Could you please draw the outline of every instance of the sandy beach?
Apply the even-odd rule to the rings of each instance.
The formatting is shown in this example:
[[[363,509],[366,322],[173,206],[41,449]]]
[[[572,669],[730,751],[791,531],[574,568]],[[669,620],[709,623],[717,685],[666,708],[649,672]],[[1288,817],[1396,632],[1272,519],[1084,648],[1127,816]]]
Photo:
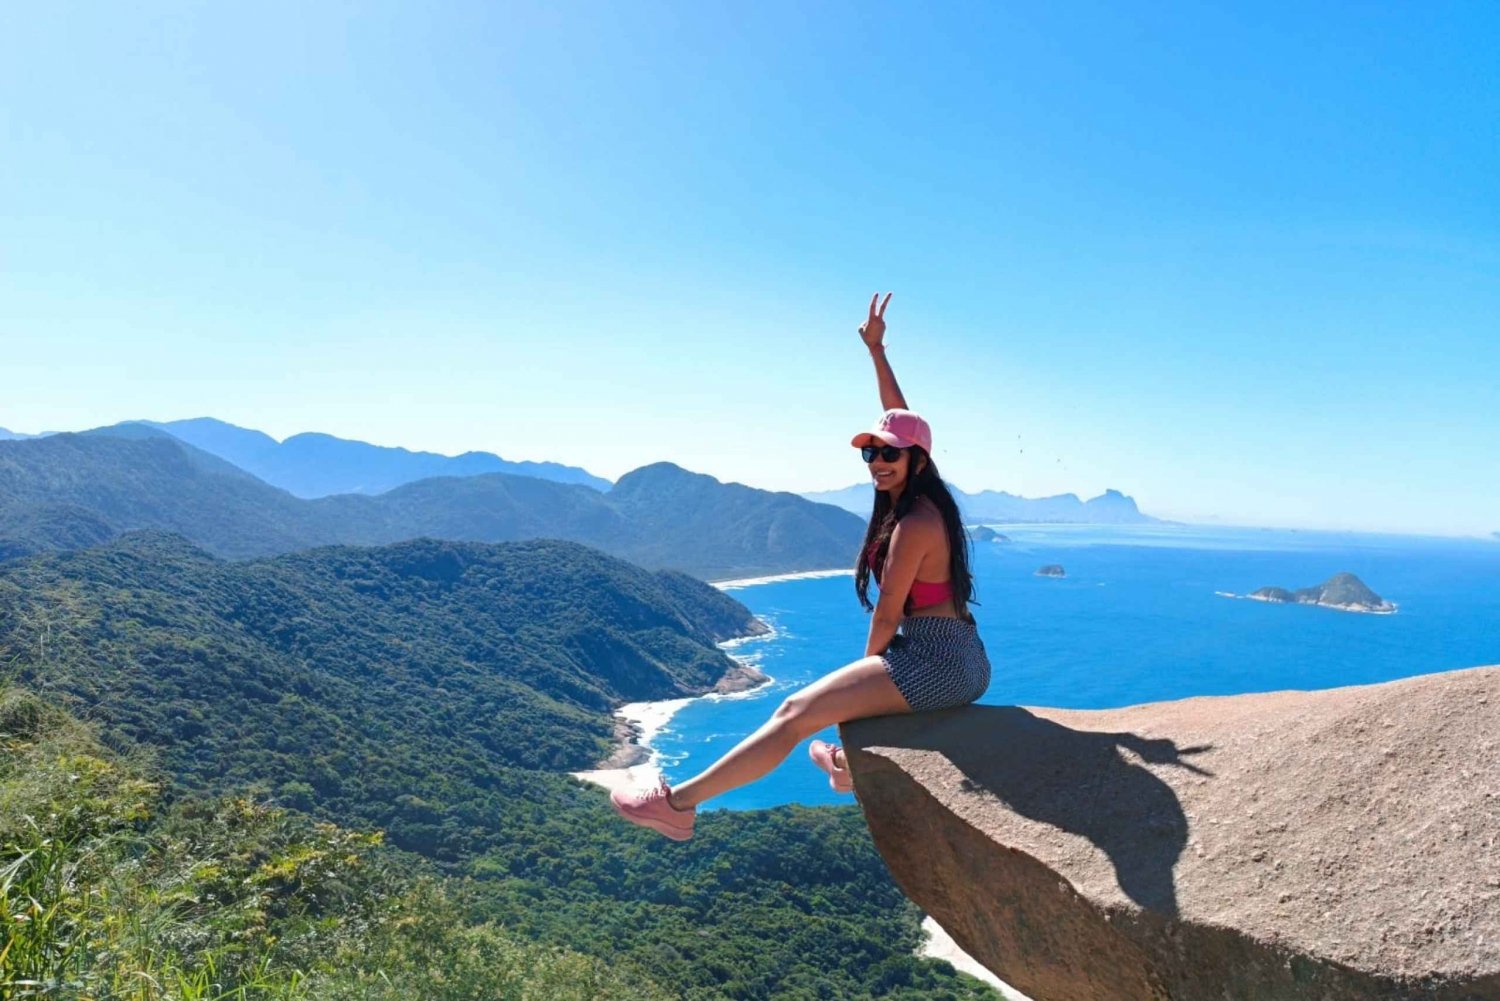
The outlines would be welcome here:
[[[614,755],[604,763],[608,767],[571,773],[574,777],[600,785],[607,789],[628,788],[655,784],[660,769],[657,763],[658,754],[650,745],[652,739],[679,709],[693,701],[694,696],[679,699],[651,702],[628,703],[615,710],[614,716],[625,725],[616,729],[616,740],[624,739]]]
[[[768,632],[735,638],[716,644],[736,662],[708,694],[668,700],[627,703],[614,710],[616,748],[613,754],[594,769],[569,773],[574,777],[610,789],[655,785],[660,774],[659,753],[652,745],[652,740],[680,709],[698,699],[724,699],[750,697],[775,680],[759,670],[749,659],[733,654],[733,649],[751,640],[773,639],[776,631],[772,627]]]
[[[793,573],[760,577],[717,581],[710,581],[710,585],[721,590],[731,590],[763,584],[802,579],[813,579],[842,576],[853,576],[853,569],[834,569]]]
[[[575,777],[611,789],[655,784],[660,773],[659,754],[651,745],[652,739],[682,707],[699,698],[712,699],[746,697],[774,680],[758,670],[749,659],[737,656],[732,652],[744,643],[775,638],[774,627],[769,632],[733,638],[718,644],[738,664],[720,679],[713,692],[703,695],[662,701],[630,703],[619,707],[613,712],[617,722],[615,732],[616,750],[595,769],[569,773]],[[725,591],[784,581],[854,575],[851,569],[830,569],[709,582],[711,586]]]
[[[917,951],[917,956],[945,960],[959,970],[969,974],[997,988],[1006,1001],[1031,1001],[1028,997],[1008,985],[958,947],[952,938],[932,916],[928,915],[923,919],[922,928],[929,936]]]
[[[733,691],[717,691],[703,695],[663,701],[631,703],[620,706],[614,714],[620,724],[616,730],[616,738],[622,742],[611,757],[600,768],[570,773],[573,777],[594,783],[610,790],[655,785],[661,772],[658,752],[651,744],[652,739],[680,709],[698,699],[724,699],[750,696],[774,680],[746,663],[740,677],[754,676],[762,680],[750,687],[743,687]]]

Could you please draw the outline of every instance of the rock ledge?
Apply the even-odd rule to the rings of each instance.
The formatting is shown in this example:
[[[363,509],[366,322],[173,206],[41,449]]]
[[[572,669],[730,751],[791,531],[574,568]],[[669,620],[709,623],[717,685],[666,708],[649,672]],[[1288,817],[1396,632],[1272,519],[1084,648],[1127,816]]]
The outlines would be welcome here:
[[[857,792],[878,849],[906,894],[944,926],[962,949],[1035,1001],[1317,999],[1321,1001],[1471,1001],[1500,998],[1500,666],[1331,690],[1198,698],[1097,712],[986,706],[856,721],[841,728]]]

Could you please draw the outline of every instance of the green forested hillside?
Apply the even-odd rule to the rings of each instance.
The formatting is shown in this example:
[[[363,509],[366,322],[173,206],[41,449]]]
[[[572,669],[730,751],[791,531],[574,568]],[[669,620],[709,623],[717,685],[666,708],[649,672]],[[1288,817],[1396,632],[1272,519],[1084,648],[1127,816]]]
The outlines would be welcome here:
[[[685,537],[696,540],[696,559],[717,570],[709,578],[739,576],[852,566],[863,536],[864,521],[831,505],[811,503],[794,494],[765,491],[691,472],[670,463],[657,463],[623,475],[607,496],[612,506],[625,516],[639,534],[628,558],[647,566],[671,565]]]
[[[846,512],[795,497],[727,484],[662,463],[629,475],[607,494],[585,486],[500,473],[424,480],[375,496],[349,494],[303,501],[217,458],[143,425],[100,433],[55,435],[33,440],[0,442],[0,559],[94,544],[121,532],[151,528],[176,532],[219,556],[236,559],[277,554],[328,544],[379,545],[423,536],[489,542],[551,537],[573,540],[652,568],[672,568],[710,579],[839,567],[849,563],[862,535],[859,520]]]
[[[132,1001],[486,1001],[497,998],[581,1001],[604,998],[662,1001],[673,996],[623,957],[590,957],[539,943],[470,917],[476,896],[457,881],[422,875],[413,861],[380,849],[379,834],[348,831],[244,798],[165,800],[143,760],[123,760],[100,743],[94,733],[32,694],[0,690],[0,998]]]
[[[101,544],[114,537],[118,533],[107,521],[88,508],[66,503],[39,502],[18,504],[8,508],[0,508],[0,525],[4,526],[4,536],[0,538],[0,562],[43,551],[76,549]]]
[[[0,698],[0,997],[127,1001],[493,1001],[531,1001],[888,998],[898,1001],[975,1001],[997,995],[943,963],[913,958],[920,913],[891,884],[855,809],[793,809],[705,816],[699,840],[668,850],[649,832],[620,824],[592,795],[588,806],[550,814],[536,801],[534,824],[510,847],[444,873],[418,857],[381,847],[379,833],[344,829],[245,797],[164,796],[142,754],[123,759],[42,697],[12,688]]]
[[[754,618],[729,596],[678,573],[654,574],[576,544],[538,541],[503,545],[417,541],[379,548],[336,547],[246,563],[220,562],[175,536],[141,532],[102,548],[18,561],[0,567],[0,656],[24,683],[38,685],[127,738],[163,748],[166,765],[191,789],[258,783],[291,803],[339,820],[388,828],[397,844],[443,858],[499,840],[520,768],[562,771],[587,767],[608,752],[613,729],[608,710],[620,702],[706,692],[733,664],[713,643],[750,630]]]
[[[522,933],[595,955],[619,955],[644,967],[653,979],[695,999],[882,997],[920,999],[993,998],[996,994],[975,980],[955,974],[949,964],[915,958],[922,914],[892,882],[857,807],[785,807],[768,810],[701,813],[693,840],[669,847],[657,833],[579,814],[566,823],[546,816],[538,839],[492,850],[469,865],[486,890],[475,913]]]
[[[744,627],[749,613],[722,594],[679,574],[649,574],[574,544],[538,542],[499,546],[422,541],[375,549],[335,548],[241,564],[222,563],[172,537],[148,532],[96,550],[20,560],[0,569],[0,661],[34,693],[23,711],[0,712],[0,732],[13,735],[59,704],[88,719],[112,748],[145,745],[160,764],[166,799],[107,821],[129,837],[79,856],[144,882],[93,893],[65,854],[27,855],[68,869],[70,883],[37,875],[75,922],[29,953],[57,957],[83,942],[99,944],[90,975],[131,983],[130,964],[202,978],[206,959],[248,977],[244,998],[412,997],[640,997],[659,987],[679,998],[991,998],[992,992],[942,963],[915,959],[920,915],[892,883],[855,807],[703,813],[693,841],[674,845],[613,815],[602,791],[556,771],[589,763],[608,735],[608,701],[706,685],[725,664],[710,642]],[[39,797],[67,792],[55,775],[97,776],[104,751],[63,755],[21,782],[31,800],[5,792],[0,806],[35,816]],[[80,842],[12,824],[6,857]],[[373,845],[352,832],[377,830],[406,854],[380,855],[389,875],[363,875]],[[533,967],[557,992],[484,993],[478,985],[522,980]],[[149,790],[122,772],[124,795],[146,802]],[[133,998],[230,996],[182,993],[97,994]],[[436,866],[436,883],[409,883],[411,874]],[[103,801],[94,786],[78,786],[91,809]],[[7,889],[10,913],[32,906]],[[303,813],[345,829],[311,827]]]
[[[26,441],[0,442],[0,539],[7,539],[11,548],[35,551],[75,548],[67,534],[27,517],[37,507],[84,512],[114,533],[156,527],[176,532],[223,556],[238,558],[290,551],[317,543],[359,542],[357,528],[371,517],[370,498],[337,498],[318,504],[300,501],[218,458],[189,447],[162,433],[143,429],[140,436],[62,434]]]

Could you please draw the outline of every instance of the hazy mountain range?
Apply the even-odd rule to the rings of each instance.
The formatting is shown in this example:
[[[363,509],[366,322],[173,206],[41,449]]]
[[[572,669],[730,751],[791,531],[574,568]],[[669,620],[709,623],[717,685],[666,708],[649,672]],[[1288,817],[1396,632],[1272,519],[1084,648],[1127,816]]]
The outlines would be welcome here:
[[[1159,519],[1141,513],[1132,497],[1112,489],[1086,501],[1071,493],[1041,498],[1026,498],[1006,492],[986,490],[976,493],[968,493],[950,485],[965,520],[969,524],[985,522],[1014,523],[1146,524],[1159,523]],[[839,490],[801,493],[802,497],[816,502],[835,505],[867,519],[872,505],[873,486],[864,483]]]
[[[279,442],[265,433],[207,417],[166,422],[129,421],[80,433],[129,434],[132,427],[149,427],[167,433],[199,449],[226,460],[270,484],[309,499],[345,493],[379,494],[406,483],[438,476],[462,476],[502,472],[588,486],[601,491],[609,490],[611,483],[582,469],[553,462],[509,461],[489,452],[473,451],[454,456],[377,445],[315,432],[298,434]],[[0,441],[50,436],[23,434],[0,428]]]
[[[846,566],[869,510],[873,487],[863,484],[836,491],[795,494],[754,489],[660,463],[630,472],[615,485],[580,468],[554,463],[509,462],[492,453],[474,452],[452,457],[307,433],[278,442],[265,433],[206,417],[166,422],[131,421],[75,434],[28,435],[0,430],[11,457],[0,457],[0,556],[95,545],[126,531],[151,527],[178,532],[217,555],[233,558],[261,556],[331,543],[382,544],[420,536],[481,541],[552,537],[576,540],[652,568],[675,567],[711,579]],[[1001,491],[955,492],[967,522],[1151,523],[1131,498],[1113,489],[1085,502],[1072,493],[1032,500]],[[176,446],[88,446],[89,440],[169,442]]]
[[[584,485],[502,473],[423,479],[374,496],[351,493],[303,500],[157,428],[137,423],[93,431],[0,442],[0,558],[94,545],[130,530],[159,529],[176,532],[218,556],[245,559],[331,544],[383,544],[421,536],[489,542],[551,537],[576,541],[654,569],[673,568],[710,580],[849,565],[863,535],[859,519],[834,507],[812,503],[793,494],[760,491],[660,463],[628,473],[606,493]]]
[[[603,492],[612,484],[579,468],[550,462],[508,461],[492,453],[473,451],[454,456],[375,445],[313,432],[294,435],[279,443],[267,434],[207,417],[166,422],[140,422],[167,432],[193,446],[224,459],[271,484],[305,499],[346,493],[379,494],[406,483],[438,476],[466,476],[497,472],[586,485]]]

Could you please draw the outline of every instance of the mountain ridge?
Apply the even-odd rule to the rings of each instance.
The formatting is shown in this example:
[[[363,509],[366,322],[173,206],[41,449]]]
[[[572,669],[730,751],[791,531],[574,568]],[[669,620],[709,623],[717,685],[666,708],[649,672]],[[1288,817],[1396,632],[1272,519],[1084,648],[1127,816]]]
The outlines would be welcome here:
[[[131,422],[158,428],[200,449],[219,456],[305,500],[345,493],[380,494],[403,484],[437,476],[458,476],[502,472],[568,483],[579,483],[604,492],[610,482],[579,468],[558,463],[506,460],[493,453],[471,450],[455,456],[370,443],[313,431],[297,433],[279,442],[262,431],[240,427],[209,416],[168,422],[145,421]]]
[[[426,536],[487,543],[549,536],[582,543],[654,569],[678,569],[708,580],[845,566],[858,548],[862,527],[853,515],[788,494],[772,494],[660,463],[624,477],[624,488],[602,493],[589,487],[503,473],[431,478],[403,485],[380,495],[345,494],[306,500],[264,482],[239,467],[150,426],[138,424],[105,433],[60,434],[24,441],[0,442],[0,558],[87,545],[126,531],[153,528],[178,532],[221,557],[243,559],[332,544],[377,545]]]
[[[1039,498],[1026,498],[1006,491],[986,490],[971,494],[948,484],[965,521],[971,524],[984,522],[1007,523],[1148,524],[1160,524],[1163,520],[1142,513],[1133,497],[1113,488],[1085,501],[1072,492]],[[873,487],[866,482],[838,490],[799,493],[806,499],[833,505],[867,518],[871,508]]]

